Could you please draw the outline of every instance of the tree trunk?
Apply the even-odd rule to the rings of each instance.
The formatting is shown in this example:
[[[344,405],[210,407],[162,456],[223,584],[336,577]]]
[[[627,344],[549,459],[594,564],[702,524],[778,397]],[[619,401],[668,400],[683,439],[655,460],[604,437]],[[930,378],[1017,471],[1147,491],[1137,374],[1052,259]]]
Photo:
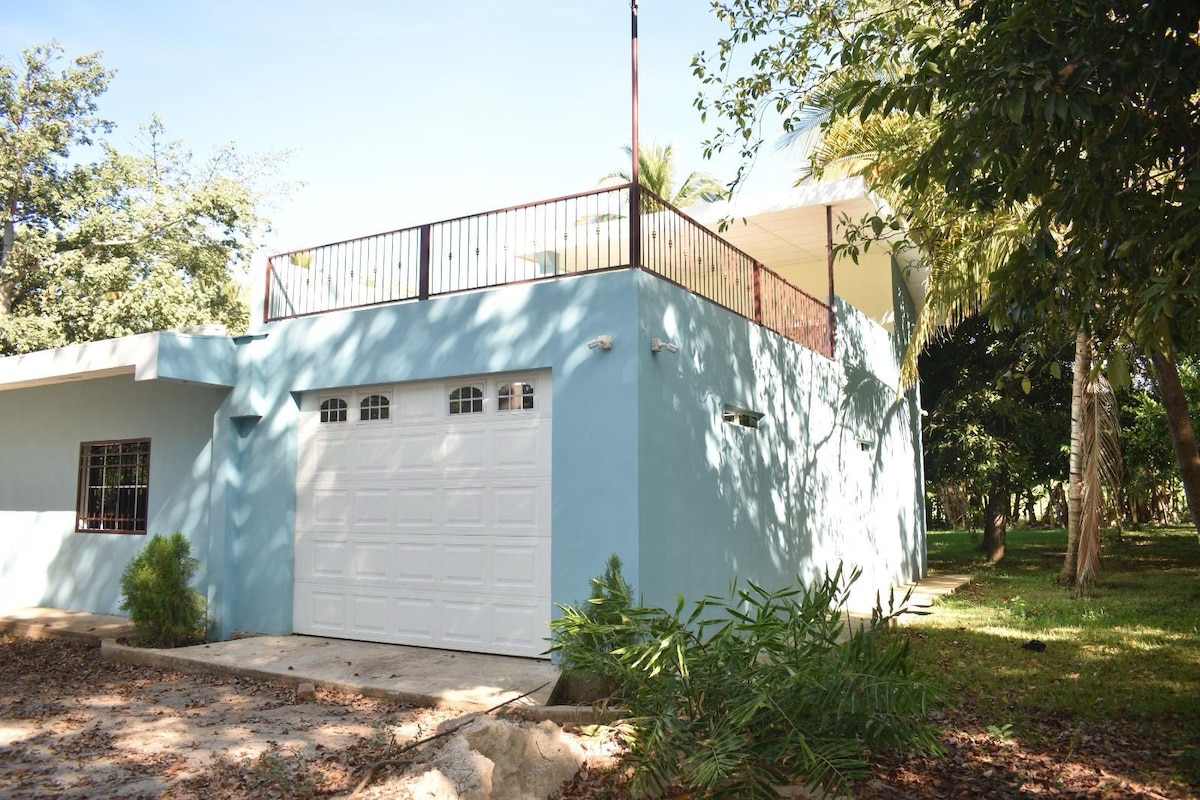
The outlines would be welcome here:
[[[9,202],[8,212],[5,216],[3,227],[2,239],[0,239],[0,316],[7,315],[11,312],[15,282],[9,276],[9,265],[14,242],[15,232],[13,217],[15,213],[15,199]]]
[[[1069,471],[1067,497],[1068,515],[1068,536],[1066,558],[1057,580],[1060,586],[1073,586],[1076,580],[1079,543],[1083,517],[1083,444],[1082,435],[1084,394],[1091,366],[1091,341],[1088,335],[1081,331],[1077,333],[1073,371]]]
[[[1190,418],[1187,400],[1181,385],[1174,357],[1168,353],[1151,352],[1151,357],[1158,379],[1160,393],[1171,434],[1178,466],[1193,524],[1200,535],[1200,462],[1194,430]]]
[[[1004,491],[993,491],[987,498],[984,521],[983,543],[982,548],[990,562],[997,562],[1003,559],[1005,551],[1007,523],[1009,516],[1010,493]]]

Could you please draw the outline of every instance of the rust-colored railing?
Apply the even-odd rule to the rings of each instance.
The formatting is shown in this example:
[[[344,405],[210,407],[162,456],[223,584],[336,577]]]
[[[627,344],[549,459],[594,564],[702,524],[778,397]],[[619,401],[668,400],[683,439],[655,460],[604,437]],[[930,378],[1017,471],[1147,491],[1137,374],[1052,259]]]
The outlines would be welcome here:
[[[832,316],[827,305],[796,287],[646,189],[639,192],[641,214],[630,211],[631,186],[627,184],[277,255],[268,259],[264,317],[266,321],[429,297],[514,283],[638,266],[828,357],[832,357]],[[631,260],[631,243],[640,234],[640,258]]]

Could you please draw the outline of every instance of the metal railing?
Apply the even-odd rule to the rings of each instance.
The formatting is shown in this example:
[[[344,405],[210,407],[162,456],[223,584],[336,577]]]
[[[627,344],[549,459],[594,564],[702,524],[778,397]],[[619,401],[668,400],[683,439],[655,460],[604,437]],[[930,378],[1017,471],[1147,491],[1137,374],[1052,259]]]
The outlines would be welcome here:
[[[832,357],[832,316],[829,306],[799,289],[649,191],[632,192],[627,184],[277,255],[268,259],[264,319],[268,321],[435,296],[503,285],[635,266],[653,273],[826,356]],[[631,259],[632,242],[641,239],[639,259]],[[632,212],[631,203],[641,205],[641,213]]]

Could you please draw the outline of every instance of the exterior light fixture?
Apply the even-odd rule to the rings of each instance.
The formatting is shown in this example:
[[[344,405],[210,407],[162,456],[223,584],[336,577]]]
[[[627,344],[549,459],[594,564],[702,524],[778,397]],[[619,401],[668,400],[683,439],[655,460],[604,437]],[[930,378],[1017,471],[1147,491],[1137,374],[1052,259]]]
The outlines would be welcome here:
[[[587,348],[592,349],[611,350],[613,340],[611,335],[604,334],[606,335],[601,335],[587,342]]]
[[[674,343],[664,341],[656,337],[651,339],[650,348],[652,353],[658,353],[664,350],[673,354],[678,351],[678,345]]]

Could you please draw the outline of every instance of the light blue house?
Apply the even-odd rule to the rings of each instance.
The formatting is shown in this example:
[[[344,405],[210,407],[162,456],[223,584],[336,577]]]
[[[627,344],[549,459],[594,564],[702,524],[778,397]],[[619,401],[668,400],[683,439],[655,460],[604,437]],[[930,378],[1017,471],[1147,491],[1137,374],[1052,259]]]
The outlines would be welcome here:
[[[256,300],[263,318],[243,337],[207,329],[153,333],[0,359],[0,607],[38,605],[116,613],[120,572],[153,532],[183,531],[202,563],[201,587],[222,638],[236,630],[308,634],[530,656],[542,655],[554,604],[581,600],[609,553],[621,555],[627,575],[650,604],[726,591],[734,578],[773,587],[816,576],[842,561],[864,570],[854,596],[866,606],[878,591],[924,574],[925,540],[918,409],[913,395],[897,398],[898,359],[913,312],[912,274],[895,254],[835,266],[827,252],[835,219],[871,207],[861,182],[809,186],[772,201],[701,209],[708,227],[660,205],[632,214],[628,185],[273,257]]]

